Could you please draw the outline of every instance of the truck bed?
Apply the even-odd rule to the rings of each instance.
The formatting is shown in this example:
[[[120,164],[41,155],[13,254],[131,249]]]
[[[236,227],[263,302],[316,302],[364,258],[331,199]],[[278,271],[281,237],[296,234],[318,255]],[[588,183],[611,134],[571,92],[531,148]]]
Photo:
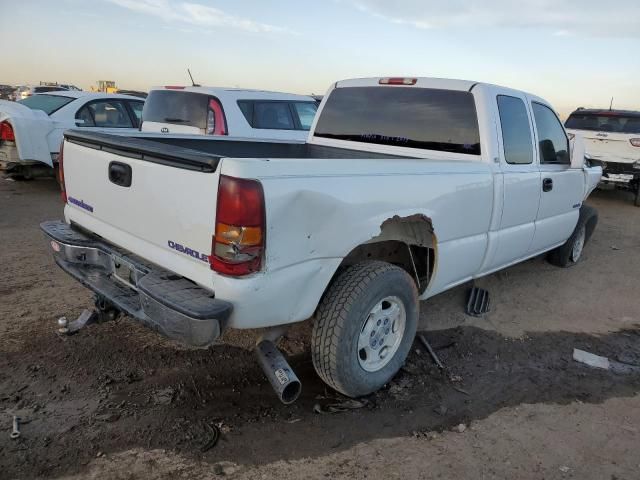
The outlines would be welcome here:
[[[416,158],[412,157],[394,155],[293,142],[272,142],[244,140],[231,140],[223,137],[213,138],[172,137],[166,136],[151,137],[146,136],[142,138],[72,130],[67,130],[64,135],[67,140],[87,147],[110,152],[129,157],[170,165],[177,167],[211,172],[216,170],[219,160],[223,158],[263,158],[374,159],[397,158]]]

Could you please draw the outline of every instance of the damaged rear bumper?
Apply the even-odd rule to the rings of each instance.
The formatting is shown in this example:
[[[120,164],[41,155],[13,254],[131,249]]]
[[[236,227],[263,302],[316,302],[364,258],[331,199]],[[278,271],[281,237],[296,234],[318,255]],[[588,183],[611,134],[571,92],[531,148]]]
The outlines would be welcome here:
[[[231,303],[216,298],[213,293],[197,285],[185,278],[163,269],[111,244],[83,233],[61,221],[51,221],[40,224],[58,266],[85,286],[113,304],[119,309],[167,337],[192,346],[202,347],[211,344],[219,337],[232,310]]]

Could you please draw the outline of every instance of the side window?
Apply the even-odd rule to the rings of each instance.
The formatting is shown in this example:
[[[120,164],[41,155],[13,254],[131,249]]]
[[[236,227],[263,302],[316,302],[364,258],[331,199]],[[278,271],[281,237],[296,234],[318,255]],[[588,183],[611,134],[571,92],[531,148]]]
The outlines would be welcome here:
[[[299,120],[300,126],[302,130],[310,130],[313,121],[317,110],[317,104],[310,102],[293,102],[294,108]]]
[[[128,113],[122,101],[105,100],[103,101],[96,101],[88,104],[87,106],[92,114],[94,121],[96,127],[111,128],[133,128],[133,125]]]
[[[546,164],[570,164],[569,147],[568,139],[563,129],[559,120],[553,111],[545,105],[533,102],[532,106],[538,134],[540,162]]]
[[[144,107],[144,102],[132,101],[128,101],[129,105],[131,109],[134,114],[136,120],[136,124],[139,126],[141,124],[143,105]]]
[[[520,99],[512,96],[498,95],[497,100],[501,126],[505,159],[508,164],[531,164],[533,161],[533,145],[530,128],[529,119],[525,103]]]
[[[94,119],[88,107],[86,105],[76,112],[75,117],[77,121],[75,126],[82,127],[95,127]]]
[[[270,101],[244,101],[237,101],[240,108],[248,122],[253,128],[262,129],[287,129],[285,130],[295,129],[295,125],[293,119],[290,107],[288,102]]]

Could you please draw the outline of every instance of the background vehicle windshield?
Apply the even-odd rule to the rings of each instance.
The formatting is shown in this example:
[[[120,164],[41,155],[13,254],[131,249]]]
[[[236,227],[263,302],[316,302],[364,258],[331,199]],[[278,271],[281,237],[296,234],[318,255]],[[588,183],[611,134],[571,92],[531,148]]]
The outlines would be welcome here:
[[[63,96],[39,94],[31,96],[17,102],[35,110],[42,110],[48,115],[50,115],[75,99],[73,98]]]
[[[470,92],[409,87],[346,87],[333,90],[327,100],[316,125],[314,136],[368,143],[480,155],[480,139],[477,115],[473,96]]]
[[[203,129],[206,128],[207,114],[208,96],[202,94],[190,92],[166,90],[153,90],[149,94],[144,105],[142,115],[142,122],[148,122],[167,123],[180,125],[191,126]]]
[[[68,90],[68,89],[61,86],[37,86],[39,87],[34,87],[34,93],[44,93],[54,91],[63,91]]]
[[[636,116],[620,114],[601,114],[575,113],[570,115],[565,124],[565,127],[571,129],[608,132],[621,133],[630,133],[635,134],[640,133],[640,113]]]

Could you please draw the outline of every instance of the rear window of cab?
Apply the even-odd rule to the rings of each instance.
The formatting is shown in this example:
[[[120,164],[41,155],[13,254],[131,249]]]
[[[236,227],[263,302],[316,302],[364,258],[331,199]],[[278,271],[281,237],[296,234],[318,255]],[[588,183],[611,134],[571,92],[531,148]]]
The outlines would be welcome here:
[[[477,155],[481,154],[479,127],[474,98],[470,92],[464,91],[395,86],[393,87],[343,87],[334,89],[330,94],[317,121],[314,133],[315,137],[343,140],[374,144]]]

